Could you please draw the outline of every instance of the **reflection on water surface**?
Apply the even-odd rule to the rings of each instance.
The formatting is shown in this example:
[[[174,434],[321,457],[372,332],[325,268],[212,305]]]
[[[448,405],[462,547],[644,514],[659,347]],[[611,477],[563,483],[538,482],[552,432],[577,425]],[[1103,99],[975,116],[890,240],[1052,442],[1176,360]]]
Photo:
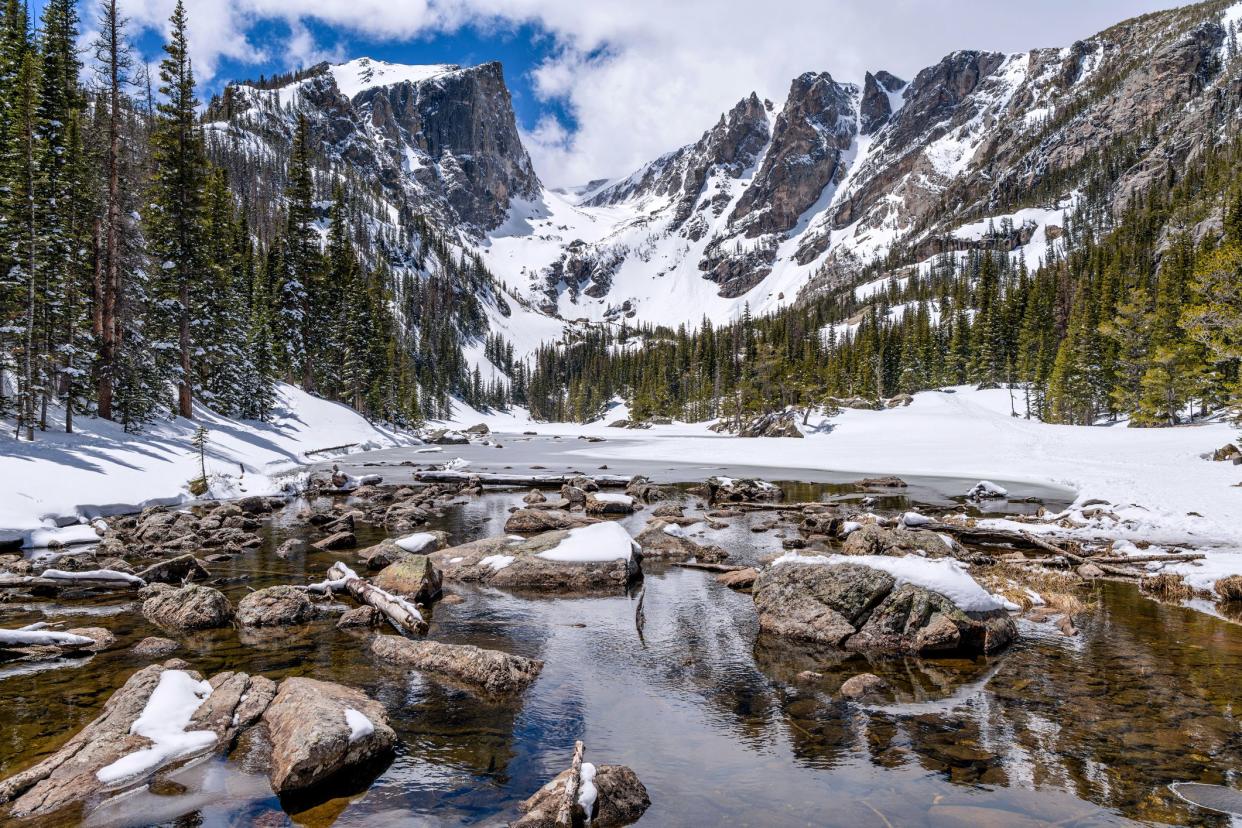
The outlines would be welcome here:
[[[517,803],[566,766],[574,739],[583,739],[595,760],[632,766],[654,802],[641,824],[771,826],[1117,825],[1135,821],[1224,827],[1230,818],[1191,805],[1166,787],[1177,780],[1233,786],[1242,763],[1242,741],[1234,714],[1242,656],[1242,627],[1183,608],[1151,602],[1126,585],[1100,584],[1079,638],[1066,639],[1049,626],[1023,623],[1024,640],[998,657],[973,661],[870,658],[819,650],[758,634],[750,597],[721,587],[705,572],[648,564],[643,599],[646,621],[640,638],[635,623],[637,595],[582,599],[530,599],[454,586],[463,603],[436,605],[431,635],[438,640],[491,647],[545,660],[544,673],[524,696],[510,703],[484,702],[458,688],[376,662],[360,633],[337,630],[331,618],[286,634],[216,630],[185,636],[180,655],[205,675],[236,669],[270,676],[311,675],[361,687],[387,706],[401,742],[398,754],[375,778],[316,792],[316,799],[279,802],[266,786],[261,749],[243,740],[228,762],[212,758],[167,775],[153,790],[133,794],[92,814],[93,825],[282,825],[439,825],[494,824],[514,817]],[[48,754],[97,714],[108,695],[142,664],[122,649],[157,631],[125,600],[99,598],[65,607],[31,602],[0,603],[0,624],[9,627],[48,619],[71,626],[106,625],[120,637],[122,647],[54,670],[0,675],[0,772],[6,775]],[[281,540],[305,531],[291,524],[296,505],[273,521],[262,549],[213,566],[234,603],[250,588],[319,579],[331,561],[354,553],[312,553],[286,560],[272,554]],[[495,493],[454,506],[436,525],[458,542],[496,533],[521,493]],[[749,531],[766,517],[746,516],[704,536],[745,564],[780,550],[778,532]],[[841,681],[864,670],[884,676],[895,691],[891,703],[862,706],[836,700]],[[902,509],[930,501],[947,502],[951,492],[924,488],[879,496],[876,509]],[[793,500],[857,497],[852,487],[823,483],[788,486]],[[385,536],[381,529],[359,527],[362,545]],[[646,520],[642,513],[625,520],[635,533]]]

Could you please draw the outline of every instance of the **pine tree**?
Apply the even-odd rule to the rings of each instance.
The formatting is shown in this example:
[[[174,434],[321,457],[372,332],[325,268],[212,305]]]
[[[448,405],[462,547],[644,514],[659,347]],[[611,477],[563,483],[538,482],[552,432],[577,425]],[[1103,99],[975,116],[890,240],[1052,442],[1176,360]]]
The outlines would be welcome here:
[[[282,246],[280,281],[276,299],[278,304],[277,322],[278,334],[283,345],[282,365],[290,381],[299,380],[307,391],[315,390],[314,371],[310,343],[315,335],[312,291],[317,272],[321,266],[318,238],[314,228],[314,192],[310,161],[309,125],[304,117],[300,116],[289,159],[285,193],[286,217]]]
[[[50,393],[64,400],[66,431],[73,432],[73,419],[88,392],[84,382],[86,360],[90,350],[87,300],[89,296],[88,273],[83,253],[88,248],[91,219],[97,207],[88,192],[85,153],[82,136],[84,99],[79,88],[80,61],[77,53],[78,19],[74,0],[49,0],[43,12],[39,48],[41,70],[38,127],[43,150],[40,176],[45,191],[37,206],[47,268],[47,285],[44,354],[47,361],[46,382]]]
[[[183,0],[177,0],[171,19],[170,40],[164,45],[165,57],[160,64],[160,96],[152,139],[155,176],[152,189],[150,248],[155,265],[159,314],[157,334],[163,341],[156,344],[159,352],[177,356],[174,364],[165,369],[177,387],[177,414],[188,418],[193,416],[194,355],[197,347],[192,334],[193,319],[199,318],[203,301],[221,289],[218,282],[206,278],[203,205],[207,167],[201,135],[196,120],[195,82],[189,58],[186,33],[187,19]]]

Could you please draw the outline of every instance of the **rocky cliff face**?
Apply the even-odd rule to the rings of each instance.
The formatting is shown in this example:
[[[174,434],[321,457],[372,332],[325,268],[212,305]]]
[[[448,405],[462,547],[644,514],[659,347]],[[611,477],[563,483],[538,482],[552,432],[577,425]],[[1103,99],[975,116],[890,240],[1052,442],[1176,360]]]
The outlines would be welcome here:
[[[1042,233],[1016,216],[1023,210],[1056,213],[1089,190],[1099,209],[1119,211],[1135,193],[1177,170],[1184,158],[1236,132],[1242,101],[1242,66],[1233,32],[1242,24],[1242,3],[1216,0],[1132,19],[1070,46],[1012,54],[983,51],[955,51],[906,82],[883,70],[867,73],[858,87],[814,71],[797,77],[776,116],[752,94],[727,113],[697,142],[667,155],[573,207],[548,207],[564,246],[554,262],[529,254],[516,242],[488,261],[504,276],[512,259],[540,293],[543,306],[566,317],[611,318],[621,313],[666,323],[735,317],[745,302],[756,312],[793,301],[807,284],[821,289],[848,279],[860,266],[897,248],[909,264],[943,252],[991,243],[1013,248],[1054,238],[1056,227]],[[991,218],[1007,232],[985,241],[962,230]],[[568,269],[598,273],[606,263],[607,280],[563,278]],[[1097,163],[1102,156],[1115,159],[1109,170]]]
[[[523,146],[499,65],[416,67],[362,59],[338,66],[322,65],[281,86],[236,86],[225,104],[213,107],[208,131],[235,155],[280,164],[300,116],[304,115],[322,158],[375,189],[372,218],[397,249],[421,216],[481,255],[519,305],[563,320],[635,318],[670,324],[734,318],[747,303],[757,313],[794,301],[805,289],[824,290],[849,281],[862,265],[896,250],[905,265],[969,246],[1046,244],[1056,228],[1041,232],[1017,216],[1023,210],[1059,211],[1089,190],[1097,210],[1118,210],[1151,183],[1176,172],[1184,158],[1236,133],[1242,101],[1242,63],[1236,43],[1242,3],[1215,0],[1132,19],[1070,46],[1012,54],[983,51],[955,51],[906,82],[881,69],[867,73],[859,84],[843,83],[821,71],[795,77],[784,100],[774,104],[752,93],[742,98],[696,141],[651,162],[624,179],[556,193],[542,188]],[[962,229],[992,218],[1006,230],[985,240]],[[1108,171],[1098,170],[1101,157],[1113,159]]]
[[[366,181],[378,183],[399,211],[429,215],[476,235],[498,226],[507,216],[513,198],[536,198],[542,188],[519,136],[501,65],[495,62],[467,68],[454,66],[408,67],[362,59],[337,66],[322,64],[301,79],[279,88],[233,87],[227,116],[212,125],[216,130],[261,143],[278,152],[289,145],[298,116],[307,118],[313,143],[326,160],[346,165]]]

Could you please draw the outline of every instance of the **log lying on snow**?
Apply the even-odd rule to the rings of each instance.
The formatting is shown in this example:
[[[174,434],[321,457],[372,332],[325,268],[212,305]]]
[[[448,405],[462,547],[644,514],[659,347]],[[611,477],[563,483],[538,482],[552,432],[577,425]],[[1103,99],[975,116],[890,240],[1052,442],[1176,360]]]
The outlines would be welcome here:
[[[318,592],[347,591],[359,602],[374,607],[399,631],[415,634],[425,633],[430,626],[415,605],[364,580],[345,564],[336,561],[328,570],[328,580],[308,586],[309,590]]]
[[[576,473],[539,475],[497,474],[490,474],[453,471],[427,471],[415,473],[414,477],[416,481],[428,483],[464,483],[476,480],[482,486],[514,486],[542,488],[558,488],[578,478],[586,477],[602,488],[625,488],[629,483],[632,477],[617,475],[604,475],[590,476]]]
[[[1123,578],[1140,579],[1148,573],[1128,567],[1135,564],[1154,562],[1179,562],[1201,560],[1206,556],[1199,553],[1177,553],[1134,556],[1080,555],[1032,533],[984,527],[969,527],[951,523],[932,522],[918,528],[952,535],[961,541],[982,545],[1001,545],[1023,550],[1042,552],[1052,556],[1061,557],[1079,566],[1089,564],[1099,567],[1104,573]],[[1048,561],[1034,560],[1030,563],[1044,564]]]

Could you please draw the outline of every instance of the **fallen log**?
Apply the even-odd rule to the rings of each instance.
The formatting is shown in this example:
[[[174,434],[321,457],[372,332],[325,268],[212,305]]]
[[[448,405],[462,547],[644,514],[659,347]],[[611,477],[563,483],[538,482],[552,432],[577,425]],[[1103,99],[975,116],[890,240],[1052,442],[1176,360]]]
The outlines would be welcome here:
[[[352,569],[340,562],[336,562],[328,570],[328,580],[306,587],[313,592],[347,591],[359,602],[374,607],[401,633],[424,634],[430,626],[415,605],[372,584],[359,577]]]
[[[558,828],[572,828],[574,821],[574,815],[578,806],[578,794],[581,781],[581,771],[584,754],[584,743],[579,739],[575,744],[574,754],[570,769],[570,774],[566,781],[563,797],[558,810],[555,823]]]
[[[0,576],[0,589],[26,589],[42,593],[57,593],[70,590],[134,590],[146,585],[142,580],[131,575],[126,579],[97,574],[110,571],[100,570],[90,572],[64,573],[53,569],[40,576],[22,576],[10,575]]]
[[[952,523],[932,522],[916,528],[923,530],[948,534],[963,542],[979,545],[998,546],[1008,546],[1016,548],[1037,550],[1059,555],[1068,555],[1065,550],[1030,533],[993,528],[973,526],[964,526]]]
[[[678,561],[669,563],[675,567],[701,570],[716,573],[725,573],[743,570],[749,567],[738,565],[719,564],[709,563],[687,562]]]
[[[1096,564],[1105,563],[1130,564],[1156,562],[1182,562],[1206,559],[1206,555],[1199,553],[1169,553],[1167,554],[1157,554],[1138,556],[1095,556],[1087,558],[1088,561]]]
[[[602,488],[623,488],[629,484],[631,477],[618,475],[603,475],[591,476],[574,473],[541,475],[497,474],[487,474],[456,471],[423,471],[414,473],[414,479],[419,482],[428,483],[466,483],[476,480],[482,486],[514,486],[530,488],[556,488],[569,483],[576,478],[586,477]]]

